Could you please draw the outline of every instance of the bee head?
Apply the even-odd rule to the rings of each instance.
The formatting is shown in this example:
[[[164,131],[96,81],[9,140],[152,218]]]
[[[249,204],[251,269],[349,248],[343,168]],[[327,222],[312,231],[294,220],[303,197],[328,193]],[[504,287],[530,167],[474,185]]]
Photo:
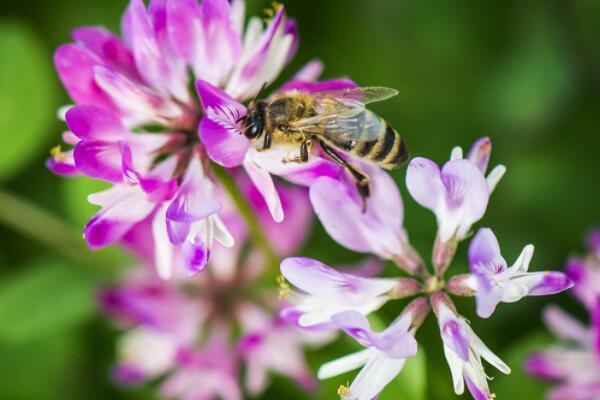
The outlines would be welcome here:
[[[262,133],[264,128],[266,104],[264,101],[252,101],[248,108],[248,112],[244,120],[243,125],[243,131],[245,136],[249,139],[255,139],[259,137]]]

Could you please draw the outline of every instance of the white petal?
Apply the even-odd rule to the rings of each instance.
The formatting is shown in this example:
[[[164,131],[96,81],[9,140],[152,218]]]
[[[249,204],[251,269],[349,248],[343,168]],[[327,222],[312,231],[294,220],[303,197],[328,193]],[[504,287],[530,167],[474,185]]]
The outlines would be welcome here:
[[[326,379],[343,374],[356,369],[364,365],[374,354],[376,350],[372,348],[367,348],[369,349],[362,350],[323,364],[319,369],[317,375],[318,379]]]
[[[497,165],[488,175],[486,178],[487,183],[489,188],[490,194],[492,193],[499,182],[501,178],[502,178],[506,171],[506,167],[503,165]]]
[[[173,246],[171,244],[167,234],[166,215],[166,211],[168,207],[168,202],[158,211],[154,217],[152,224],[152,232],[154,240],[155,261],[158,274],[163,279],[170,279],[172,275]]]
[[[470,345],[472,349],[475,353],[480,355],[489,363],[502,372],[506,374],[510,374],[511,370],[502,360],[489,349],[473,331],[470,327],[468,327],[469,335],[469,339]]]
[[[450,160],[463,159],[463,150],[460,146],[456,146],[451,150],[450,159]]]
[[[534,250],[534,246],[530,244],[530,245],[525,246],[520,255],[513,265],[510,268],[510,274],[525,273],[528,271],[530,262],[533,256]]]
[[[383,353],[379,353],[374,357],[370,358],[366,364],[351,384],[349,398],[356,400],[370,400],[376,397],[384,388],[391,381],[400,373],[407,359],[393,359],[387,358]]]
[[[444,353],[451,372],[454,390],[456,394],[462,394],[464,391],[463,370],[464,364],[463,360],[452,350],[448,346],[444,345]]]

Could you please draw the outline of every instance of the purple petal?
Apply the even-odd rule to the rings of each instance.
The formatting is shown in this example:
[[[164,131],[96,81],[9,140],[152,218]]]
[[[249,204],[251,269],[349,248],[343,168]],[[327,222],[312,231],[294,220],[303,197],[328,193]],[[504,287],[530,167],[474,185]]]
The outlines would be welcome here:
[[[497,239],[491,229],[487,228],[481,228],[472,240],[469,247],[468,255],[471,272],[484,274],[495,275],[505,271],[507,266],[505,260],[501,255],[499,245]]]
[[[474,400],[492,400],[495,398],[492,396],[481,388],[476,385],[474,381],[467,375],[469,374],[465,374],[464,377],[467,387]]]
[[[205,147],[210,158],[219,164],[228,168],[236,167],[242,164],[250,143],[246,137],[240,132],[239,119],[246,114],[245,107],[231,98],[223,91],[207,82],[197,81],[197,90],[206,113],[200,124],[199,131],[200,138]]]
[[[100,141],[82,141],[77,144],[74,150],[74,156],[75,164],[81,173],[90,177],[114,183],[119,183],[123,182],[123,178],[121,152],[120,144]]]
[[[130,51],[118,37],[111,32],[101,27],[81,27],[73,31],[72,35],[76,43],[80,44],[98,56],[104,64],[121,72],[132,78],[137,79],[138,75],[132,55]]]
[[[476,307],[478,316],[482,318],[487,318],[491,316],[497,306],[502,300],[504,293],[503,289],[497,285],[486,275],[479,273],[474,273],[473,275],[477,280],[478,286],[476,296]]]
[[[451,348],[463,361],[468,362],[469,358],[469,341],[466,333],[458,320],[454,319],[450,319],[445,322],[442,328],[442,332],[445,344]]]
[[[569,289],[574,286],[573,282],[565,273],[553,271],[551,272],[547,272],[536,274],[539,278],[538,283],[529,290],[529,295],[534,296],[539,296],[553,294]]]
[[[230,3],[225,0],[203,0],[199,7],[196,0],[188,0],[184,1],[169,1],[168,8],[168,22],[169,36],[176,52],[192,65],[198,78],[217,85],[223,84],[233,66],[240,57],[242,50],[242,40],[233,23]]]
[[[101,61],[90,51],[82,47],[72,44],[67,44],[58,48],[54,55],[54,63],[61,80],[65,88],[75,103],[80,104],[91,104],[110,109],[116,109],[110,99],[95,82],[94,77],[94,66],[101,64]]]
[[[73,151],[68,151],[56,156],[52,156],[46,160],[46,166],[49,170],[58,175],[67,176],[75,176],[80,174],[75,164],[73,156]]]
[[[113,379],[119,384],[125,386],[135,386],[141,384],[146,378],[145,374],[137,368],[135,366],[123,364],[120,364],[115,367],[112,373]]]
[[[97,248],[111,244],[119,240],[136,224],[144,220],[155,208],[155,204],[147,201],[144,192],[134,187],[126,187],[118,186],[106,191],[89,196],[88,199],[91,203],[101,205],[103,209],[95,215],[87,224],[84,231],[84,236],[90,247]]]
[[[190,164],[181,188],[177,196],[167,209],[167,219],[178,222],[190,223],[199,221],[221,210],[222,205],[214,199],[210,192],[209,183],[203,175],[202,166],[198,160],[194,159]]]
[[[466,160],[451,160],[445,164],[442,170],[442,181],[444,185],[446,193],[446,203],[450,208],[459,207],[466,212],[468,220],[474,222],[480,219],[484,214],[489,198],[489,189],[484,176],[473,164]]]
[[[372,332],[369,322],[363,315],[358,312],[353,310],[349,310],[335,314],[331,318],[331,322],[355,339],[364,346],[371,346],[372,344],[371,340]]]
[[[124,139],[125,135],[128,133],[115,113],[109,110],[95,106],[85,105],[71,107],[64,116],[68,127],[79,139],[93,140],[116,141]]]
[[[589,234],[587,238],[587,244],[590,251],[594,253],[599,260],[600,258],[600,229],[596,229],[589,233]]]
[[[356,202],[348,191],[347,186],[338,180],[327,177],[321,177],[314,182],[310,189],[310,198],[314,209],[319,219],[327,232],[335,241],[352,250],[359,252],[369,252],[371,248],[370,244],[364,235],[372,234],[373,232],[363,231],[362,226],[357,226],[356,221],[360,221],[363,217],[361,208]]]
[[[292,19],[287,19],[284,30],[284,35],[289,35],[293,38],[292,43],[288,52],[286,59],[286,63],[288,63],[292,60],[298,49],[299,45],[299,40],[298,27],[296,21]]]
[[[473,163],[482,173],[485,173],[488,165],[492,148],[491,140],[488,137],[484,137],[477,140],[473,145],[468,155],[467,159]]]
[[[550,380],[563,378],[564,372],[557,368],[556,364],[549,359],[544,353],[538,353],[527,358],[524,364],[524,369],[530,374],[542,379],[548,379]]]
[[[115,71],[102,66],[95,66],[93,72],[95,81],[110,98],[114,104],[117,104],[119,108],[133,114],[143,122],[152,121],[156,120],[158,115],[165,118],[170,117],[176,117],[180,116],[181,110],[168,100],[156,92],[131,80]]]
[[[408,166],[406,176],[406,185],[409,192],[418,204],[430,210],[435,210],[444,199],[445,189],[441,179],[441,172],[438,166],[432,161],[424,158],[416,157],[411,160]]]
[[[309,258],[291,257],[283,260],[280,269],[285,278],[301,290],[305,292],[325,297],[325,298],[340,297],[340,300],[348,300],[351,295],[354,298],[371,298],[384,294],[394,286],[395,282],[391,280],[375,279],[362,278],[348,274],[343,274],[328,266],[318,261]]]
[[[208,262],[210,254],[210,249],[205,244],[200,237],[196,237],[193,242],[185,241],[182,247],[184,262],[185,267],[190,275],[194,275],[204,270]]]

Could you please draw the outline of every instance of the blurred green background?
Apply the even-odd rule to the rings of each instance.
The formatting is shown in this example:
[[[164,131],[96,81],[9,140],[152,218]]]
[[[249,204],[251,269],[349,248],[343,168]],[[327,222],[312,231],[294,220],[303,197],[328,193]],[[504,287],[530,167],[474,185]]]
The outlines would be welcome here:
[[[302,47],[283,77],[287,77],[311,58],[318,57],[326,63],[325,77],[348,76],[361,85],[384,85],[399,89],[400,96],[374,107],[404,135],[413,155],[422,155],[443,163],[453,145],[469,146],[478,136],[489,135],[495,145],[491,164],[504,163],[509,171],[494,194],[482,226],[492,226],[510,263],[526,243],[534,243],[537,249],[532,267],[561,268],[567,256],[582,249],[582,238],[587,229],[600,221],[600,3],[596,0],[499,1],[435,0],[288,0],[288,13],[299,21]],[[117,31],[126,0],[79,1],[2,0],[0,7],[0,299],[0,400],[111,399],[153,399],[150,389],[127,391],[114,387],[108,378],[116,332],[96,314],[93,295],[96,285],[114,278],[117,267],[130,261],[116,250],[89,253],[78,236],[84,222],[95,210],[85,203],[85,194],[102,186],[79,179],[65,180],[50,174],[43,165],[49,149],[58,143],[63,124],[56,119],[56,109],[69,101],[52,68],[52,51],[60,44],[69,41],[69,30],[81,25],[103,25]],[[546,302],[556,302],[585,319],[577,303],[567,294],[550,298],[524,300],[517,304],[501,306],[490,320],[476,319],[472,300],[457,303],[485,342],[511,365],[514,374],[506,378],[489,369],[496,378],[490,383],[500,399],[540,399],[546,387],[523,375],[520,366],[525,354],[549,341],[540,324],[539,312]],[[430,318],[418,333],[423,351],[382,397],[397,400],[452,399],[451,383],[434,320]],[[405,224],[416,247],[428,257],[436,225],[431,213],[416,206],[402,186],[406,208]],[[335,264],[362,258],[333,244],[318,226],[303,253]],[[342,341],[310,355],[313,366],[357,348],[349,342]],[[278,378],[266,398],[309,398],[288,381]],[[336,399],[335,388],[353,375],[327,383],[316,397]],[[400,310],[396,302],[383,308],[382,319],[392,319]],[[258,14],[267,2],[248,0],[249,12]],[[453,269],[464,271],[465,249],[462,245]],[[15,193],[32,203],[11,202],[2,193]],[[402,183],[404,170],[394,174]]]

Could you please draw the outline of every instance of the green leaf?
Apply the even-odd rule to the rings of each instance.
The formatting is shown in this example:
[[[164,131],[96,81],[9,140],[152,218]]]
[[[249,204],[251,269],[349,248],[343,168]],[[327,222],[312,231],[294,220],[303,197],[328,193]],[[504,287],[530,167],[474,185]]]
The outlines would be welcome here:
[[[70,393],[73,389],[71,380],[74,378],[71,369],[79,350],[76,341],[77,337],[72,334],[57,334],[41,338],[31,343],[15,345],[0,344],[0,399],[37,400],[41,399],[50,400],[63,400],[77,398]]]
[[[17,275],[0,283],[0,342],[11,343],[23,343],[35,340],[54,333],[63,332],[76,326],[93,315],[95,308],[93,300],[94,280],[89,271],[78,270],[77,267],[68,266],[56,261],[40,261],[28,267]]]
[[[547,332],[540,331],[528,335],[522,338],[511,346],[502,356],[503,360],[511,367],[512,372],[508,375],[494,372],[495,379],[490,383],[492,391],[496,393],[498,398],[505,399],[544,399],[544,395],[548,388],[547,384],[540,381],[525,372],[523,368],[523,364],[527,357],[537,351],[542,349],[552,342],[551,336]]]
[[[8,178],[24,166],[49,144],[45,137],[54,133],[50,127],[55,114],[55,85],[49,56],[34,33],[28,26],[18,22],[0,21],[0,82],[0,181]]]

